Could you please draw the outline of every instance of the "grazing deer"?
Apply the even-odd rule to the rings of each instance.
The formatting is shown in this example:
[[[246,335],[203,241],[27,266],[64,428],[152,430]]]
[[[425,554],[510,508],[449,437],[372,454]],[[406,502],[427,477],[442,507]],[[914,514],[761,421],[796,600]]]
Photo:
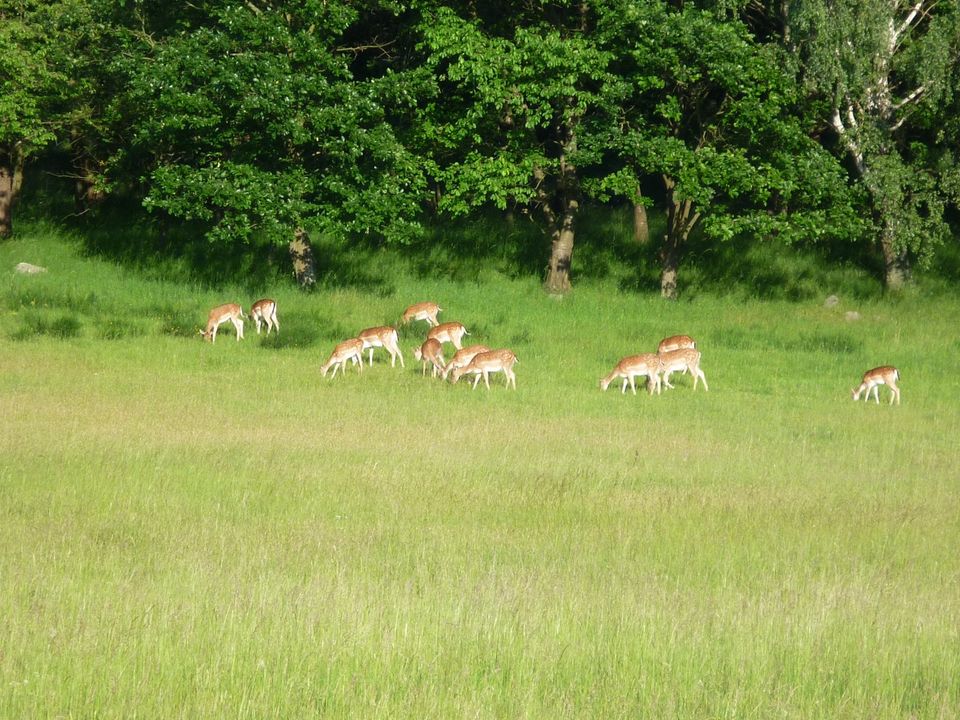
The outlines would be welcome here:
[[[676,335],[663,339],[659,344],[657,353],[660,354],[680,349],[696,349],[696,343],[690,336],[684,335]]]
[[[676,335],[664,339],[659,343],[657,353],[660,354],[680,349],[696,349],[696,343],[690,336],[684,335]],[[686,366],[681,371],[684,375],[687,371]]]
[[[601,390],[606,391],[612,381],[618,378],[623,378],[621,393],[625,393],[628,383],[632,391],[636,396],[635,377],[645,375],[648,379],[648,390],[652,395],[655,387],[659,395],[661,391],[660,366],[660,358],[655,352],[625,357],[620,360],[611,372],[600,381]]]
[[[433,327],[428,333],[427,338],[436,340],[441,343],[448,342],[452,343],[457,350],[462,349],[462,337],[470,334],[460,322],[448,322]]]
[[[345,376],[345,367],[347,361],[352,360],[354,364],[358,366],[360,374],[362,374],[363,365],[362,358],[363,342],[358,338],[352,338],[336,345],[332,353],[325,364],[321,368],[321,373],[324,378],[330,367],[333,367],[333,373],[331,379],[335,377],[339,368]]]
[[[897,385],[900,375],[898,369],[892,366],[882,366],[867,371],[863,376],[861,384],[858,388],[851,391],[853,400],[858,401],[860,396],[865,390],[864,402],[868,401],[872,391],[878,405],[879,403],[879,385],[887,385],[891,391],[890,404],[900,404],[900,391]]]
[[[199,334],[212,343],[214,342],[220,325],[228,321],[232,323],[236,330],[236,338],[239,342],[243,337],[243,318],[244,314],[240,305],[235,303],[229,303],[214,308],[209,312],[206,330],[198,330]]]
[[[674,386],[669,383],[669,377],[672,372],[688,369],[694,378],[694,391],[697,387],[698,380],[702,380],[706,391],[708,388],[706,378],[699,366],[701,355],[699,351],[692,349],[681,349],[659,354],[660,370],[663,375],[662,383],[673,390]]]
[[[362,341],[364,349],[369,349],[369,365],[372,366],[373,350],[377,347],[384,347],[390,355],[391,361],[391,367],[395,367],[396,358],[400,358],[401,366],[405,367],[402,353],[399,346],[397,330],[390,326],[381,326],[366,329],[360,332],[357,337]]]
[[[478,353],[467,366],[454,369],[452,380],[454,384],[464,375],[472,374],[477,375],[472,387],[476,388],[482,376],[488,390],[490,389],[489,380],[489,372],[503,372],[506,377],[507,388],[511,386],[516,390],[516,376],[512,369],[517,360],[515,353],[506,349]]]
[[[429,338],[419,347],[414,349],[413,353],[416,360],[422,362],[422,375],[425,375],[426,367],[428,363],[433,365],[432,377],[436,377],[438,373],[442,373],[445,365],[443,356],[441,343],[435,339]]]
[[[431,302],[421,302],[408,307],[404,312],[402,318],[403,323],[406,324],[414,320],[425,320],[432,327],[439,325],[437,318],[437,314],[442,311],[438,304]]]
[[[279,324],[277,316],[277,305],[274,300],[265,298],[257,301],[253,304],[250,314],[256,325],[257,334],[259,335],[263,324],[266,324],[266,333],[268,336],[273,328],[279,334]]]
[[[442,377],[445,381],[452,370],[459,368],[466,367],[478,353],[491,351],[489,347],[479,344],[458,350],[444,368]]]

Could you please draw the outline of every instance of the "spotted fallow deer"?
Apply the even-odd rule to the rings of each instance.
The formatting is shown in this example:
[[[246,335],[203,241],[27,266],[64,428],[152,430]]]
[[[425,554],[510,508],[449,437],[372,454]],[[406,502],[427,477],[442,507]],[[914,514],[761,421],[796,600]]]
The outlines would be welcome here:
[[[358,365],[359,372],[362,374],[363,368],[363,359],[362,355],[363,343],[359,338],[352,338],[336,345],[333,351],[325,364],[321,366],[321,374],[325,377],[329,369],[333,366],[333,372],[331,379],[335,377],[339,369],[344,376],[346,369],[346,363],[352,360],[355,365]]]
[[[442,345],[437,339],[429,338],[419,347],[413,350],[413,354],[416,360],[422,362],[422,375],[425,375],[427,364],[432,365],[432,378],[443,372],[445,363],[442,352]]]
[[[236,338],[239,342],[243,337],[243,328],[244,324],[243,319],[244,314],[240,305],[235,303],[229,303],[214,308],[209,312],[206,330],[198,330],[199,334],[212,343],[215,342],[217,331],[220,325],[226,322],[231,322],[234,326],[236,330]]]
[[[489,374],[493,372],[503,372],[506,377],[507,388],[512,386],[516,391],[516,377],[512,367],[518,361],[512,350],[504,349],[478,353],[466,367],[453,369],[452,378],[453,383],[457,383],[461,376],[471,374],[476,375],[472,388],[475,390],[482,376],[488,390],[490,389],[489,380]]]
[[[705,390],[708,391],[708,385],[704,374],[699,365],[701,354],[698,350],[690,349],[681,349],[659,354],[660,370],[662,374],[662,381],[665,386],[671,389],[675,387],[669,383],[670,374],[678,371],[689,370],[694,379],[694,391],[697,387],[698,380],[702,380]]]
[[[406,324],[415,320],[424,320],[432,327],[438,326],[437,314],[443,310],[437,303],[431,302],[421,302],[408,307],[404,312],[402,318],[403,323]]]
[[[380,326],[363,330],[357,336],[363,343],[363,348],[369,350],[368,357],[370,366],[372,366],[373,350],[378,347],[383,347],[389,353],[391,361],[391,367],[395,367],[396,360],[399,358],[402,367],[405,367],[402,353],[399,346],[398,333],[394,327],[388,326]]]
[[[436,340],[442,343],[451,342],[457,350],[462,349],[462,338],[469,333],[461,323],[457,322],[447,322],[432,328],[428,333],[427,338]]]
[[[458,350],[446,365],[443,371],[443,379],[446,380],[451,372],[456,369],[466,367],[478,353],[491,351],[487,345],[477,344]]]
[[[623,378],[621,392],[625,393],[628,384],[635,395],[636,393],[635,378],[639,376],[645,376],[649,379],[647,383],[649,392],[653,394],[655,388],[659,395],[661,391],[661,381],[659,372],[660,362],[659,354],[653,353],[647,353],[625,357],[620,360],[611,372],[601,380],[600,385],[602,390],[606,391],[610,384],[617,378]]]
[[[859,387],[851,391],[853,400],[857,401],[865,390],[864,401],[868,401],[872,392],[879,405],[879,385],[887,385],[891,391],[890,404],[900,404],[900,391],[897,385],[900,375],[898,369],[892,366],[881,366],[867,371],[863,376],[862,381]]]
[[[680,349],[696,349],[696,343],[693,338],[687,335],[676,335],[665,338],[659,343],[657,351],[659,353],[669,352]]]
[[[277,316],[277,303],[271,299],[265,298],[257,301],[252,305],[250,314],[256,325],[257,334],[259,335],[263,325],[266,325],[266,334],[269,335],[272,329],[279,333],[279,324]]]

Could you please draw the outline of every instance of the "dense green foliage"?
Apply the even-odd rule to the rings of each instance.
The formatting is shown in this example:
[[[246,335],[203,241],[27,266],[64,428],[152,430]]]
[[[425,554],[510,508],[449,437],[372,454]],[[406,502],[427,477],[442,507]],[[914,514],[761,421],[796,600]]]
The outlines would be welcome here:
[[[887,284],[899,284],[908,270],[907,254],[922,261],[930,249],[948,238],[950,231],[944,221],[944,201],[949,199],[957,171],[952,161],[952,149],[943,143],[944,136],[931,135],[928,123],[952,104],[956,81],[960,11],[956,3],[948,3],[940,12],[928,13],[925,4],[894,3],[883,0],[824,2],[820,0],[805,0],[791,17],[794,41],[801,60],[801,77],[822,117],[829,123],[864,186],[887,266]],[[902,132],[903,127],[912,127],[914,132]]]
[[[309,2],[285,9],[265,9],[255,13],[249,7],[211,4],[169,29],[161,18],[149,17],[144,22],[164,33],[151,47],[146,57],[121,58],[114,66],[127,80],[126,91],[115,100],[125,106],[115,111],[132,129],[113,161],[120,177],[135,167],[148,187],[144,200],[147,209],[161,209],[178,218],[203,221],[213,241],[253,240],[288,243],[292,229],[306,224],[326,235],[377,233],[391,239],[405,239],[423,182],[415,161],[395,138],[383,107],[403,102],[408,91],[400,81],[354,79],[348,54],[337,49],[350,27],[359,21],[359,12],[351,5]]]
[[[388,0],[276,2],[201,0],[176,11],[158,2],[0,0],[0,51],[6,60],[0,74],[0,180],[15,177],[25,159],[46,149],[46,163],[65,158],[77,180],[77,209],[87,214],[105,192],[137,202],[168,228],[181,222],[223,246],[281,247],[304,235],[406,244],[421,239],[434,216],[478,217],[493,209],[532,214],[550,242],[536,241],[549,288],[566,292],[582,208],[612,202],[652,203],[667,213],[666,233],[655,237],[663,295],[675,295],[678,268],[695,232],[717,246],[736,241],[866,246],[882,254],[886,284],[896,286],[914,266],[928,266],[935,247],[954,238],[948,220],[957,213],[956,116],[960,19],[955,3],[810,0],[789,3],[638,0],[564,0],[526,4],[417,0],[409,4]],[[9,207],[18,190],[0,188],[0,232],[10,234]]]

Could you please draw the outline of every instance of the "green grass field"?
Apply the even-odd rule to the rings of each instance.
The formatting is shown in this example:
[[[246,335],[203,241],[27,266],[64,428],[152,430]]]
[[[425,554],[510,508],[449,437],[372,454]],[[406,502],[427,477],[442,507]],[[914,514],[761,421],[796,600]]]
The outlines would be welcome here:
[[[960,716],[960,387],[959,296],[916,293],[894,300],[770,302],[707,294],[669,305],[650,295],[620,292],[614,279],[584,281],[562,302],[544,295],[535,279],[430,280],[401,274],[380,290],[329,287],[305,296],[284,282],[266,290],[279,304],[282,335],[258,338],[250,322],[242,344],[225,325],[213,346],[195,335],[211,306],[232,300],[247,308],[259,296],[239,288],[191,287],[83,254],[76,242],[40,231],[0,245],[0,718],[954,718]],[[515,393],[497,375],[490,391],[423,378],[410,352],[426,332],[422,324],[403,331],[406,368],[391,368],[379,350],[371,371],[322,380],[318,370],[335,343],[368,326],[396,322],[406,304],[429,299],[441,302],[444,320],[462,320],[476,342],[513,349],[519,358]],[[599,390],[599,380],[624,355],[655,349],[660,338],[679,332],[698,338],[710,392],[694,391],[688,374],[660,397]],[[849,393],[867,368],[889,363],[901,368],[902,406],[853,403]],[[49,267],[43,276],[13,275],[20,260]]]

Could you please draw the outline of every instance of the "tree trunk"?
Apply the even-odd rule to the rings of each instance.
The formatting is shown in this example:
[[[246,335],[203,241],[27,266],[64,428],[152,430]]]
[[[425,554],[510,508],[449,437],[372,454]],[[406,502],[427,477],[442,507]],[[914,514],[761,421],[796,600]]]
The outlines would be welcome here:
[[[0,148],[0,240],[12,236],[12,223],[13,211],[19,198],[23,181],[24,155],[20,143],[16,143]]]
[[[13,187],[13,172],[8,168],[0,165],[0,239],[5,239],[10,237],[12,233],[12,209]]]
[[[579,185],[576,168],[569,159],[577,151],[577,137],[572,125],[562,128],[561,150],[558,163],[559,171],[552,194],[548,193],[544,187],[546,183],[545,173],[540,167],[534,170],[539,201],[546,218],[551,240],[551,252],[544,287],[551,294],[566,294],[573,288],[570,274],[575,233],[575,220],[579,207]]]
[[[74,191],[75,210],[78,215],[85,213],[102,202],[105,197],[105,193],[96,187],[96,173],[94,160],[87,155],[74,160],[76,175]]]
[[[880,244],[884,262],[884,284],[888,291],[898,292],[911,280],[911,272],[909,258],[906,250],[897,250],[893,237],[894,233],[891,228],[884,227],[881,235]]]
[[[570,270],[574,243],[574,220],[577,203],[572,201],[564,213],[563,223],[560,228],[554,232],[551,245],[551,253],[545,285],[548,292],[556,294],[565,294],[571,290]]]
[[[12,233],[12,210],[14,195],[14,168],[0,156],[0,239],[4,239],[10,237]]]
[[[663,176],[667,200],[667,233],[664,237],[660,253],[661,267],[661,296],[666,299],[677,299],[677,282],[680,254],[691,233],[699,221],[701,216],[694,208],[692,200],[677,198],[674,193],[675,183],[669,176]]]
[[[13,161],[13,179],[12,186],[11,207],[15,207],[20,199],[24,176],[24,168],[25,160],[24,155],[21,151],[19,142],[14,148]]]
[[[671,300],[677,299],[677,280],[679,261],[679,239],[665,234],[660,256],[661,262],[661,275],[660,279],[661,297]]]
[[[636,199],[633,206],[633,217],[634,239],[637,244],[644,245],[649,244],[649,228],[647,214],[645,206],[641,203],[641,195],[638,190]]]
[[[294,239],[290,242],[289,247],[295,277],[298,284],[303,288],[310,288],[316,284],[316,270],[314,254],[307,232],[302,228],[298,228],[294,234]]]

